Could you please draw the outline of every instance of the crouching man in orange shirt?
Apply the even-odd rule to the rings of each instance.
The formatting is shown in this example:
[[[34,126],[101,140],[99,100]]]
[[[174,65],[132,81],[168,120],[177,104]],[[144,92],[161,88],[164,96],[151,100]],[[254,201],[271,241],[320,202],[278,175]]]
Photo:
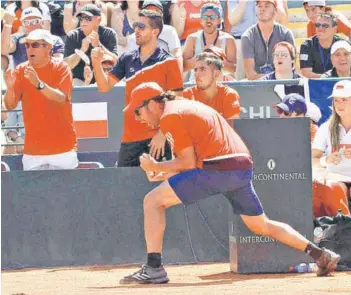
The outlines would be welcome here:
[[[77,146],[76,134],[73,125],[73,121],[71,104],[72,82],[72,75],[70,69],[66,63],[52,60],[51,53],[53,43],[52,36],[47,30],[38,29],[31,32],[25,39],[25,43],[28,59],[29,60],[17,66],[16,70],[8,70],[5,75],[5,81],[7,85],[7,90],[4,99],[5,105],[9,111],[17,107],[18,101],[22,101],[24,124],[26,132],[24,143],[24,153],[22,161],[24,170],[63,169],[72,169],[77,167],[78,163],[76,150]]]
[[[174,159],[158,163],[150,154],[143,154],[140,158],[140,166],[146,173],[150,181],[164,181],[145,196],[143,204],[144,208],[144,225],[147,253],[147,263],[139,270],[133,274],[125,277],[119,282],[123,284],[167,283],[169,279],[166,271],[162,265],[162,252],[163,238],[166,227],[166,209],[179,204],[187,205],[202,199],[222,194],[226,197],[231,205],[234,214],[239,214],[248,228],[256,234],[272,237],[289,246],[305,252],[315,259],[318,266],[317,276],[324,276],[334,270],[340,258],[338,254],[324,248],[320,249],[288,225],[268,218],[265,213],[253,186],[253,162],[250,152],[241,138],[220,114],[212,108],[200,102],[178,98],[170,93],[164,93],[162,88],[154,82],[138,85],[131,94],[131,101],[124,111],[136,117],[140,122],[148,124],[151,128],[160,129],[169,142],[175,155]]]

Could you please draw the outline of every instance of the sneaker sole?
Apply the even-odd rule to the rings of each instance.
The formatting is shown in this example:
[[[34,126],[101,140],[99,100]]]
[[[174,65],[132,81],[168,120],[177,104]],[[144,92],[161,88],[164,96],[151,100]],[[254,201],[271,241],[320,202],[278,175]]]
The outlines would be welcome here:
[[[122,279],[118,282],[123,285],[132,284],[164,284],[169,282],[169,278],[167,276],[165,277],[159,278],[147,280],[128,280]]]
[[[328,263],[327,267],[323,268],[324,269],[318,268],[317,275],[318,276],[324,276],[328,275],[331,271],[335,270],[339,261],[342,258],[340,257],[342,256],[338,255]]]

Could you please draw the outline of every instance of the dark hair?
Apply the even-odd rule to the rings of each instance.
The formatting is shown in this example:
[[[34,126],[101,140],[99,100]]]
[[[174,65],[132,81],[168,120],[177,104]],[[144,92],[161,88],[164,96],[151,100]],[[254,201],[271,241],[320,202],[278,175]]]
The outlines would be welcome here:
[[[124,11],[128,9],[128,1],[124,0],[125,1],[121,1],[121,10]],[[139,1],[138,7],[141,11],[143,4],[144,1]]]
[[[15,1],[16,8],[15,11],[19,10],[17,9],[22,9],[22,1]],[[31,6],[34,7],[38,8],[39,10],[39,5],[40,1],[31,1]],[[42,12],[41,9],[40,11]]]
[[[210,66],[214,67],[221,72],[223,65],[222,59],[213,53],[211,52],[202,52],[196,56],[196,61],[205,61],[208,66]]]
[[[144,9],[139,12],[139,16],[141,17],[145,17],[149,19],[149,23],[152,29],[159,29],[159,32],[158,37],[162,31],[163,27],[163,15],[157,12],[145,9]]]
[[[337,26],[338,22],[338,18],[337,17],[332,11],[327,11],[329,12],[320,13],[318,17],[322,18],[326,18],[330,20],[331,20],[332,24],[333,27]]]
[[[41,8],[39,7],[40,3],[40,1],[31,1],[31,6],[37,8],[41,13],[42,15],[43,13],[43,12]],[[17,1],[15,2],[16,6],[15,12],[20,9],[22,9],[21,1]]]

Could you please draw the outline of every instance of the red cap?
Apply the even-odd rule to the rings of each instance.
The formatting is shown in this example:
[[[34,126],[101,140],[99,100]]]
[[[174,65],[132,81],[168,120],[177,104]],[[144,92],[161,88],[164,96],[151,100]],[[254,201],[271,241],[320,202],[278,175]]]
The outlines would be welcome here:
[[[256,4],[258,2],[268,2],[272,3],[276,8],[277,6],[277,1],[275,0],[256,0]]]
[[[149,100],[154,97],[158,96],[164,92],[164,91],[160,86],[160,85],[154,82],[146,82],[148,83],[143,83],[138,86],[132,91],[130,103],[124,108],[123,112],[133,112],[144,103],[144,102]]]

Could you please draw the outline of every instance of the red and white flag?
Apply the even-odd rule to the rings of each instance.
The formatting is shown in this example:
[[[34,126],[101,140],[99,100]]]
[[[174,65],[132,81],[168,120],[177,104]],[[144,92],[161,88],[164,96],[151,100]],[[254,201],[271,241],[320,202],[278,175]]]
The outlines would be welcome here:
[[[73,117],[77,138],[81,139],[96,138],[108,138],[108,125],[107,102],[97,102],[95,103],[72,103],[72,109]]]

